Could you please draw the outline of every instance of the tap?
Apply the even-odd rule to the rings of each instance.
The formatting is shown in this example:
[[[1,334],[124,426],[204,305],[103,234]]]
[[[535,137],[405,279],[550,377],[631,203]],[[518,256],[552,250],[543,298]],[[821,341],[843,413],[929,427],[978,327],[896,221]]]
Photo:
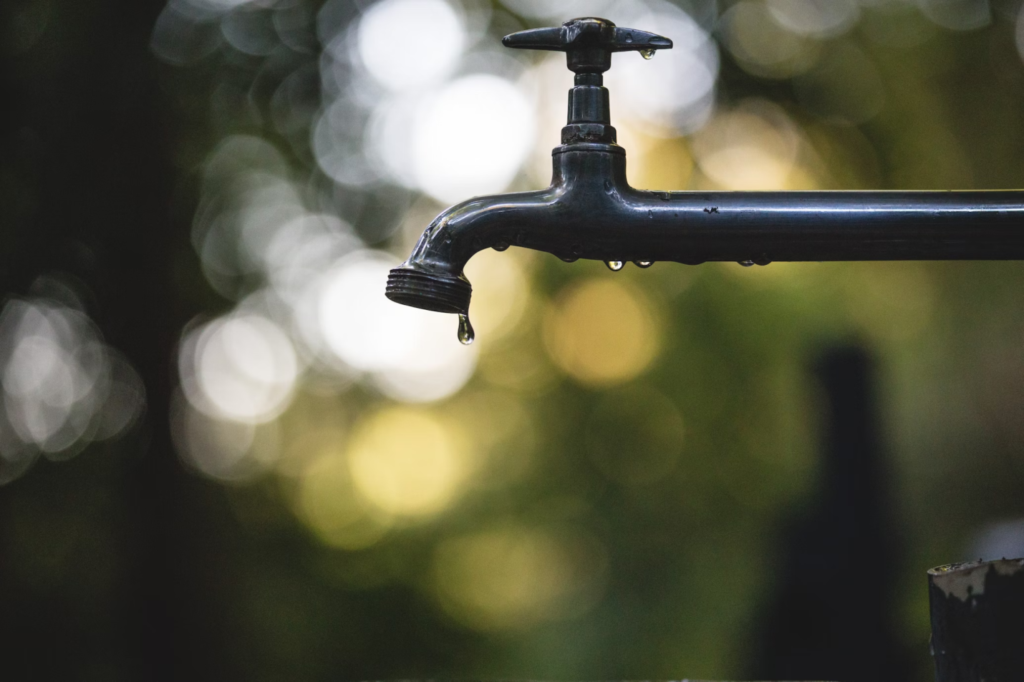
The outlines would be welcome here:
[[[604,18],[578,18],[557,27],[527,30],[504,37],[506,47],[566,52],[568,68],[575,73],[574,87],[569,91],[568,122],[562,130],[561,145],[554,149],[552,185],[543,190],[473,198],[443,211],[426,229],[407,261],[390,272],[385,295],[400,304],[460,316],[460,341],[473,341],[468,315],[472,289],[462,270],[473,254],[490,247],[499,251],[515,246],[548,252],[568,262],[583,259],[603,260],[615,271],[630,261],[643,268],[661,260],[693,265],[711,261],[733,261],[745,265],[766,265],[774,261],[1005,260],[1024,259],[1024,191],[786,191],[782,192],[648,191],[632,188],[626,180],[626,151],[619,145],[610,119],[609,92],[602,82],[614,52],[639,51],[646,57],[673,46],[669,39],[644,31],[619,27]]]

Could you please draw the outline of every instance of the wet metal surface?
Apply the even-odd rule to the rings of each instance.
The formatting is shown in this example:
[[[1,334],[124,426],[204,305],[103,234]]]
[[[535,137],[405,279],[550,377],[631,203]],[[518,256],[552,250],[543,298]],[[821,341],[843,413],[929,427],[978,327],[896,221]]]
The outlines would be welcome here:
[[[615,270],[620,263],[670,261],[693,265],[709,261],[727,261],[763,265],[776,261],[948,260],[1024,260],[1024,191],[650,192],[630,187],[626,179],[626,151],[616,144],[608,108],[608,90],[602,86],[602,73],[610,67],[612,53],[625,50],[669,49],[672,41],[645,32],[619,28],[603,19],[577,19],[558,28],[530,30],[505,37],[504,43],[511,47],[566,51],[568,67],[576,73],[576,85],[569,93],[568,125],[563,129],[563,145],[553,150],[553,180],[545,190],[474,198],[446,210],[426,229],[408,261],[391,272],[386,295],[399,303],[441,312],[467,314],[472,290],[462,271],[472,255],[488,247],[502,250],[511,245],[548,252],[570,263],[581,258],[605,261]]]

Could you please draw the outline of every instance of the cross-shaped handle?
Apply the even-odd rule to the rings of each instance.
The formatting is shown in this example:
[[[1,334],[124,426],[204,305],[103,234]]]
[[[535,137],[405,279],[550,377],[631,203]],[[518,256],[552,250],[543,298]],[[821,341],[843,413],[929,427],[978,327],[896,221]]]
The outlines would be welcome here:
[[[617,27],[613,22],[599,18],[577,18],[567,22],[560,27],[540,28],[513,33],[503,38],[503,45],[511,48],[562,51],[566,53],[568,68],[578,74],[601,74],[611,67],[611,54],[615,52],[637,51],[649,57],[657,50],[673,48],[672,40],[649,32],[634,29]]]

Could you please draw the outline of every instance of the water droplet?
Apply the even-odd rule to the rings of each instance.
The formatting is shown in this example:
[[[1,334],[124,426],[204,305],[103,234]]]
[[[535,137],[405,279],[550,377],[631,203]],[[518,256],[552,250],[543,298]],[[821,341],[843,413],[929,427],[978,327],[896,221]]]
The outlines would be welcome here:
[[[605,261],[605,263],[610,270],[617,272],[623,269],[624,265],[624,261]]]
[[[509,243],[500,242],[495,244],[492,247],[495,251],[502,252],[509,248]]]
[[[572,263],[577,261],[579,257],[573,256],[564,256],[560,259],[567,263]]]
[[[644,49],[640,50],[640,54],[644,59],[648,60],[652,59],[656,52],[656,50],[652,49]]]
[[[475,339],[475,332],[470,322],[468,315],[464,314],[459,314],[459,324],[458,337],[460,342],[464,345],[471,345]]]
[[[737,262],[742,266],[745,267],[751,267],[755,264],[753,260],[745,260]]]
[[[652,266],[654,262],[652,261],[633,261],[636,266],[642,268],[646,269]]]

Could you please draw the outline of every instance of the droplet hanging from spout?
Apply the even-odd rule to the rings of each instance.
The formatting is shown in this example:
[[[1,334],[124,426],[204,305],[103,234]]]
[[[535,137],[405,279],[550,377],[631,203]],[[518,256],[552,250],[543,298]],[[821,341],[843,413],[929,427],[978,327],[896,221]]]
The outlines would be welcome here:
[[[605,261],[606,266],[612,271],[617,272],[623,269],[624,265],[624,261]]]
[[[633,261],[636,266],[643,269],[649,268],[653,265],[653,261]]]
[[[648,60],[652,59],[656,52],[656,50],[652,49],[644,49],[640,50],[640,54],[644,59]]]
[[[464,345],[471,345],[475,339],[475,332],[471,324],[467,314],[459,314],[459,322],[458,337],[460,342]]]

